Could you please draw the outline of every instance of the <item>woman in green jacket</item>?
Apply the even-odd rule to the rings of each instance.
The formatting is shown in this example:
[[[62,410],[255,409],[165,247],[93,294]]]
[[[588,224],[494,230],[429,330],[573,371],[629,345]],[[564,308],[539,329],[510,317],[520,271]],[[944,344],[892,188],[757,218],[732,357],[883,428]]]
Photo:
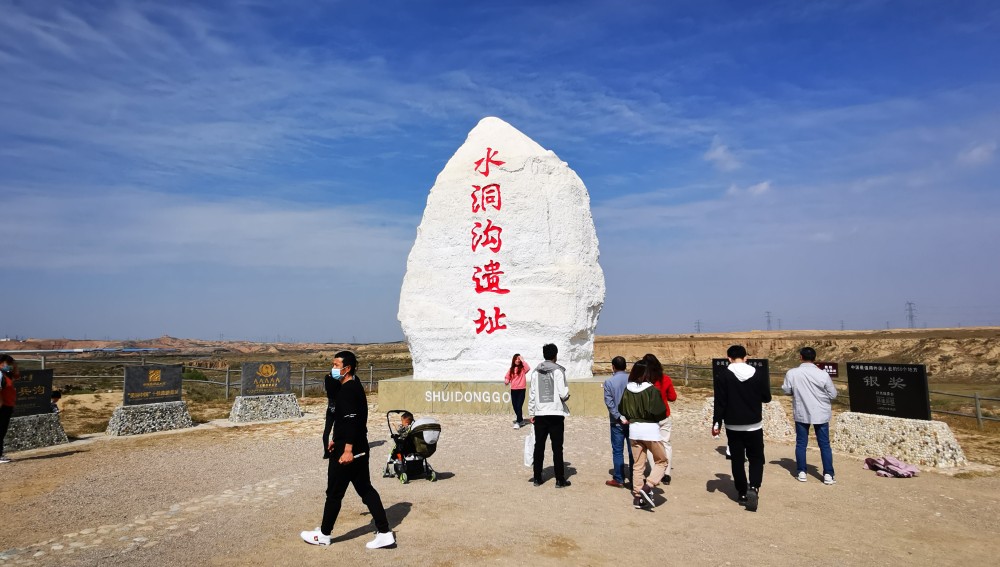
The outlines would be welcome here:
[[[619,406],[619,412],[628,420],[630,445],[634,461],[633,470],[633,504],[635,508],[640,509],[647,505],[654,506],[653,491],[663,477],[667,463],[667,458],[663,447],[659,424],[666,416],[666,408],[659,392],[653,384],[647,364],[642,360],[633,365],[626,388]],[[653,465],[649,477],[643,476],[648,454],[652,456]]]

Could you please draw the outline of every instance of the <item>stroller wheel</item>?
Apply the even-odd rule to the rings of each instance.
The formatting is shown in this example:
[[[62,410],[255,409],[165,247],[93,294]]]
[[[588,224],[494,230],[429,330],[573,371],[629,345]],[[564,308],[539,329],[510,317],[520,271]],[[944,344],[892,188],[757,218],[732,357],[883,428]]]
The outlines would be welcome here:
[[[402,484],[407,484],[408,482],[408,478],[407,474],[404,472],[399,475],[399,479],[401,483]]]
[[[435,471],[432,470],[430,473],[428,473],[426,477],[428,481],[434,482],[437,480],[437,476]]]

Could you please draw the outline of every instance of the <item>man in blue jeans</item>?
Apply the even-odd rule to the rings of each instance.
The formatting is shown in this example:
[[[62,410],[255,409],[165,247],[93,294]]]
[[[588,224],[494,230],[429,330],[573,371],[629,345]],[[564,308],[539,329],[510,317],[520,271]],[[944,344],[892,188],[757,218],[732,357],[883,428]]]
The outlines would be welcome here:
[[[816,352],[812,347],[805,347],[800,350],[801,365],[787,372],[782,387],[785,393],[793,396],[793,416],[796,427],[796,449],[797,479],[801,482],[807,482],[806,448],[808,443],[809,426],[813,426],[821,455],[824,484],[831,485],[836,483],[829,437],[829,422],[831,418],[831,401],[837,397],[837,390],[829,374],[815,366]]]
[[[603,383],[604,393],[604,400],[609,412],[610,424],[610,436],[613,460],[613,479],[606,481],[606,485],[614,487],[623,487],[625,479],[630,478],[629,474],[624,474],[624,450],[628,436],[628,420],[618,412],[618,406],[620,402],[628,381],[628,375],[625,371],[626,367],[626,360],[620,356],[616,356],[612,361],[613,375]],[[633,457],[631,451],[628,451],[630,472],[633,466]]]

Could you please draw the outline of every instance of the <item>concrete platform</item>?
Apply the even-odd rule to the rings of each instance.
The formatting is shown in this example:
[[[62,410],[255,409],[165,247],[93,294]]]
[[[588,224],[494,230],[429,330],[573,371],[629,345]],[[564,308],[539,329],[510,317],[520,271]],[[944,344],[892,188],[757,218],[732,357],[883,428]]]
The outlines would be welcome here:
[[[385,412],[394,409],[403,409],[423,414],[430,413],[453,414],[513,414],[510,399],[510,390],[502,381],[492,382],[471,381],[415,380],[411,377],[403,377],[378,381],[378,401],[380,411]],[[572,415],[589,416],[603,416],[608,413],[603,400],[603,377],[584,380],[569,380],[570,399],[567,403]],[[527,396],[524,406],[524,416],[528,415]]]

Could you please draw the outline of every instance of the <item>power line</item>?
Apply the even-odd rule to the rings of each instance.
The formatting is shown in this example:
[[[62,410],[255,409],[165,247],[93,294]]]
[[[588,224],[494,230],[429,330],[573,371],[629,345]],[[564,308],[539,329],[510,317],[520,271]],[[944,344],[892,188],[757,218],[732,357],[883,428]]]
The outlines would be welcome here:
[[[769,331],[773,330],[772,329],[772,325],[771,321],[772,319],[772,315],[770,311],[766,311],[765,315],[766,317],[766,329]]]

